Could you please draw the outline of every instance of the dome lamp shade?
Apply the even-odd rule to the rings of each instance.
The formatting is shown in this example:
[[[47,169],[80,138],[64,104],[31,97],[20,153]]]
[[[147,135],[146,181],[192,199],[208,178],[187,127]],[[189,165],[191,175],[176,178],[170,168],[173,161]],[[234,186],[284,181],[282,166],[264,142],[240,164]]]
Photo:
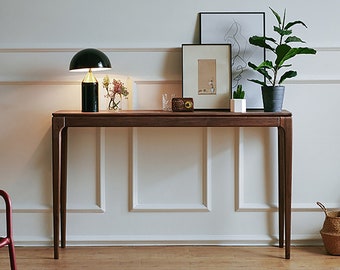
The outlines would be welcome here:
[[[96,49],[90,48],[88,48],[80,51],[74,55],[70,63],[69,70],[72,71],[87,71],[90,69],[93,71],[97,70],[101,70],[110,69],[111,65],[110,61],[106,55],[102,52]]]

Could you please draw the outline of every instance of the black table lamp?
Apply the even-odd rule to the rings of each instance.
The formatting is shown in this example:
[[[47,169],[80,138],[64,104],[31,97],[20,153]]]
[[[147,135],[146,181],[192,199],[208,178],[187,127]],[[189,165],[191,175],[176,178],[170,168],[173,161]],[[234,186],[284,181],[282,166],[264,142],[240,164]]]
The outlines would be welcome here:
[[[80,71],[87,72],[82,82],[82,112],[98,112],[98,82],[92,72],[96,70],[105,70],[111,68],[111,64],[107,56],[102,52],[96,49],[89,48],[80,51],[76,54],[75,54],[70,63],[69,70],[72,71]]]

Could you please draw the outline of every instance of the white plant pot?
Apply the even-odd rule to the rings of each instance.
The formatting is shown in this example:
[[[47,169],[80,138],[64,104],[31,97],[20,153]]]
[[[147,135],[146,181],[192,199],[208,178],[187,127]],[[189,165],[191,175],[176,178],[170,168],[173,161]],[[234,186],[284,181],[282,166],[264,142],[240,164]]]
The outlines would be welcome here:
[[[230,111],[233,112],[246,112],[246,99],[231,99],[230,102]]]

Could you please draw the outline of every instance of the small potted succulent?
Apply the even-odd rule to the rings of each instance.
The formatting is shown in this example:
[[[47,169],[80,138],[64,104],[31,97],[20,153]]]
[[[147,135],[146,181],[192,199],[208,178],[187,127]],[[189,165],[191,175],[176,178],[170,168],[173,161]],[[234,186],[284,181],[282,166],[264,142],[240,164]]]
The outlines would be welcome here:
[[[271,53],[275,57],[274,62],[264,59],[266,60],[257,65],[249,61],[248,66],[257,72],[258,72],[264,76],[264,81],[254,80],[249,80],[259,84],[262,86],[262,95],[265,111],[276,112],[281,112],[285,87],[281,85],[285,80],[297,76],[297,72],[289,69],[288,71],[283,72],[284,69],[292,67],[287,61],[298,55],[305,54],[316,54],[316,50],[306,47],[292,47],[292,44],[297,43],[305,43],[303,40],[296,36],[292,35],[292,27],[296,25],[307,27],[303,21],[294,21],[286,23],[286,9],[284,12],[282,20],[277,12],[270,8],[277,21],[277,25],[274,25],[273,31],[278,35],[278,40],[272,37],[262,36],[253,36],[249,38],[249,44],[263,48]]]
[[[233,112],[246,112],[246,106],[245,91],[242,90],[242,85],[238,85],[236,90],[233,92],[233,96],[231,100],[230,101],[230,111]]]

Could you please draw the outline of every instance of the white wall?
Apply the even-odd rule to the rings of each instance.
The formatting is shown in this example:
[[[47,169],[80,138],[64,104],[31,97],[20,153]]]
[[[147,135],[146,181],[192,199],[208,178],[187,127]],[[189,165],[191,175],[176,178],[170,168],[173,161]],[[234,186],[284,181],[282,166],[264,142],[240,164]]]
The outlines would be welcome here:
[[[294,114],[293,213],[292,228],[293,244],[321,243],[319,233],[324,217],[315,204],[319,199],[329,207],[340,206],[339,187],[340,128],[336,123],[339,113],[338,100],[340,96],[338,75],[340,68],[337,62],[340,56],[338,1],[293,0],[275,1],[175,0],[171,1],[153,0],[53,1],[20,1],[6,0],[1,2],[0,17],[0,146],[0,163],[1,187],[11,193],[14,209],[14,229],[16,243],[22,245],[52,245],[51,180],[51,113],[59,109],[80,109],[80,82],[83,75],[67,72],[70,59],[80,48],[93,47],[102,49],[109,57],[114,67],[109,75],[134,81],[133,104],[135,108],[151,107],[152,101],[160,108],[160,94],[164,91],[181,92],[181,44],[199,42],[198,13],[202,11],[266,11],[267,33],[275,21],[268,8],[270,6],[279,11],[287,7],[288,19],[302,19],[309,27],[307,31],[299,31],[309,46],[318,49],[317,56],[301,57],[296,66],[300,76],[286,84],[285,107]],[[179,244],[271,244],[277,241],[277,206],[276,145],[276,131],[271,129],[195,128],[141,128],[137,129],[119,128],[95,129],[70,129],[69,143],[68,238],[70,244]],[[105,74],[97,74],[99,81]],[[100,107],[106,108],[103,99]],[[128,179],[133,171],[134,179]],[[182,158],[176,158],[178,151]]]

